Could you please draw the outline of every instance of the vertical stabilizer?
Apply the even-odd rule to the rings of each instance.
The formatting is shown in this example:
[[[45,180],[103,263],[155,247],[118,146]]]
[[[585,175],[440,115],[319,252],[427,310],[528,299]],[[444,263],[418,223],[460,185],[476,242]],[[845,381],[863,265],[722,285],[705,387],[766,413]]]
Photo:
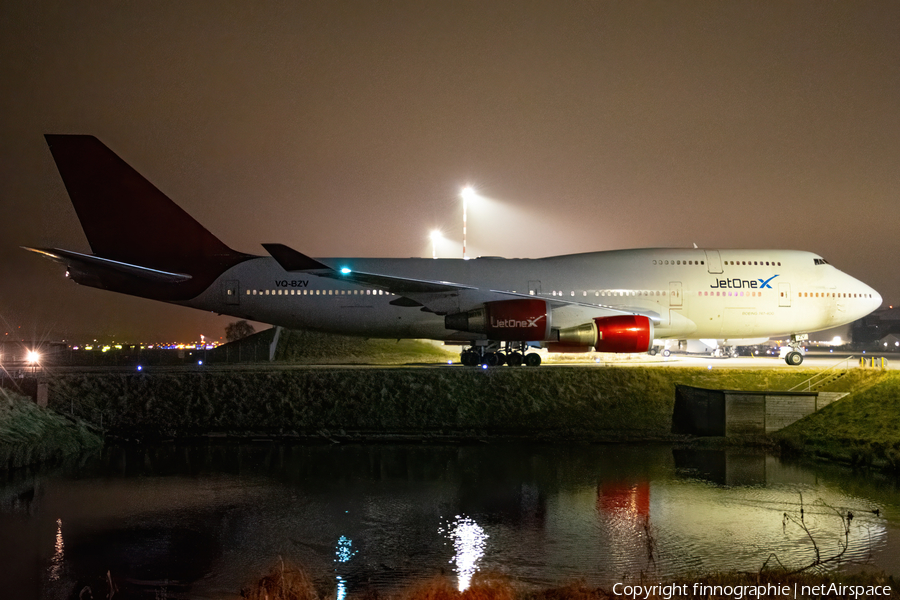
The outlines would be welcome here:
[[[88,135],[49,135],[45,137],[90,245],[95,255],[131,264],[170,271],[189,273],[238,262],[247,256],[228,247],[95,137]]]

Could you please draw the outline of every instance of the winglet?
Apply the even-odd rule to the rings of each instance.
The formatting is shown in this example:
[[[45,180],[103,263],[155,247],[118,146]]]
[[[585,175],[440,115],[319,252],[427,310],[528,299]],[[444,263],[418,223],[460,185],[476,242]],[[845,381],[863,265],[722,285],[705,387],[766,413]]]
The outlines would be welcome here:
[[[332,268],[309,257],[285,245],[276,243],[261,244],[271,256],[288,272],[322,270],[333,271]]]

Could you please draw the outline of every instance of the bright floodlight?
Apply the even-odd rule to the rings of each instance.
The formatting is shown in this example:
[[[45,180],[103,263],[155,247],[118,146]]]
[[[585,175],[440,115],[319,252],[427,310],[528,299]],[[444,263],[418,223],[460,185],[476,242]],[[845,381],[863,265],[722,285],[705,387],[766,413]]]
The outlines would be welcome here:
[[[474,189],[470,186],[465,186],[461,191],[461,197],[466,201],[475,199],[478,196]]]
[[[438,230],[432,230],[430,233],[430,237],[432,244],[432,258],[435,259],[437,258],[437,246],[438,242],[442,239],[442,233]]]
[[[27,362],[31,364],[37,364],[40,360],[40,356],[38,352],[32,350],[27,352],[26,358]]]

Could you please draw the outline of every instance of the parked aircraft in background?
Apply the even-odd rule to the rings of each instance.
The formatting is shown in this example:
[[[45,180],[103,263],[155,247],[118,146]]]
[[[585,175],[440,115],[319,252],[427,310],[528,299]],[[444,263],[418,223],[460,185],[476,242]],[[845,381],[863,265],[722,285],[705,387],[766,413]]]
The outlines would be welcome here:
[[[730,347],[776,336],[790,336],[787,364],[800,365],[804,356],[797,350],[806,333],[851,322],[880,307],[881,297],[874,289],[838,270],[814,253],[788,250],[680,249],[653,248],[609,251],[532,259],[476,258],[472,259],[311,258],[283,244],[262,244],[269,256],[248,254],[230,249],[92,135],[46,135],[46,139],[90,245],[92,254],[52,248],[27,248],[66,266],[66,275],[80,284],[291,328],[378,338],[425,338],[463,344],[463,364],[540,365],[540,355],[527,350],[536,346],[567,352],[648,352],[654,340],[718,339]]]

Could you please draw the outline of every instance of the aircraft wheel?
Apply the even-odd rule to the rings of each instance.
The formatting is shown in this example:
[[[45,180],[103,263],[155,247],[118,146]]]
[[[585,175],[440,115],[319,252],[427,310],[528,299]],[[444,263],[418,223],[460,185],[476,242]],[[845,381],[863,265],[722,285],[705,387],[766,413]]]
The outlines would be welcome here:
[[[795,351],[791,351],[785,356],[785,360],[788,365],[795,366],[799,366],[803,361],[803,355],[799,352]]]
[[[671,355],[671,351],[669,349],[665,349],[661,352],[664,357],[668,357]]]
[[[507,355],[503,352],[496,352],[495,355],[497,358],[497,365],[495,366],[502,366],[507,363],[508,359]]]
[[[483,363],[489,367],[494,367],[502,365],[502,358],[499,354],[494,352],[490,352],[485,354]]]
[[[518,352],[513,352],[507,355],[506,360],[507,365],[514,367],[521,366],[523,362],[523,355]]]
[[[461,363],[465,366],[476,366],[480,362],[477,353],[470,350],[462,353],[461,356]]]
[[[542,361],[540,355],[536,353],[530,353],[525,355],[524,360],[526,366],[536,367],[540,365]]]
[[[648,351],[648,354],[652,356],[655,356],[658,352],[658,351],[655,347],[651,347]]]

